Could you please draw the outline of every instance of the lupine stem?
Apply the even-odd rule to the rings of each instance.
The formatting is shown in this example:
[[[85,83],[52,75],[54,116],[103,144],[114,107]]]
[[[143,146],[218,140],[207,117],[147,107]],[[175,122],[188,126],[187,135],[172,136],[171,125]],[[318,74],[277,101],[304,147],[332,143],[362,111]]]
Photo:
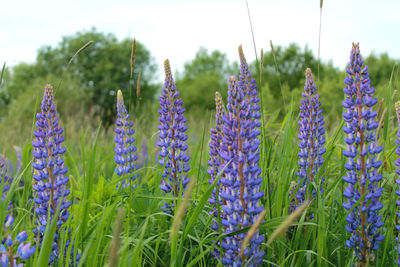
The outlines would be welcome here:
[[[365,245],[368,242],[366,234],[366,215],[364,211],[363,213],[363,202],[365,201],[361,201],[359,209],[361,216],[362,239]],[[365,196],[365,184],[361,182],[361,181],[365,179],[365,157],[362,153],[360,154],[361,164],[360,182],[361,184],[361,197]],[[362,257],[360,264],[361,267],[365,267],[365,261],[367,257],[367,246],[364,246],[361,253]],[[361,142],[360,143],[360,151],[363,151],[364,147],[364,131],[362,130],[358,127],[358,131],[360,135]],[[361,125],[362,113],[362,105],[361,103],[357,105],[358,117],[358,125]],[[360,83],[356,83],[357,89],[357,95],[360,100],[362,97],[360,90]]]

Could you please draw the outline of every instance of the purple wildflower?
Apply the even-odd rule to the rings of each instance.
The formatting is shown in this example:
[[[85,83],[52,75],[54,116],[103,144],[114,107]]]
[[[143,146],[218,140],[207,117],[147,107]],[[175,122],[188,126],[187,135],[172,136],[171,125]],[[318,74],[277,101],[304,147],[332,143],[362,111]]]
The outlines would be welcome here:
[[[130,119],[130,115],[128,114],[126,109],[124,103],[122,92],[118,89],[117,98],[117,116],[115,132],[116,133],[114,141],[115,141],[115,162],[117,163],[117,167],[115,169],[119,177],[120,176],[125,175],[129,175],[129,181],[123,180],[121,184],[121,188],[127,187],[135,180],[137,176],[134,172],[139,168],[136,163],[137,159],[136,151],[137,149],[134,144],[135,140],[134,135],[135,131],[133,128],[133,123]]]
[[[241,69],[239,81],[235,76],[231,76],[228,81],[228,97],[227,112],[223,117],[223,134],[220,152],[221,166],[224,170],[220,181],[219,194],[222,204],[220,213],[221,219],[221,232],[227,234],[251,226],[256,220],[263,208],[260,204],[260,200],[264,193],[259,189],[262,181],[259,165],[260,152],[259,148],[260,142],[258,137],[260,133],[260,109],[256,82],[249,71],[241,46],[239,50]],[[220,258],[222,263],[227,266],[240,266],[245,263],[249,266],[256,266],[261,263],[264,253],[259,247],[265,237],[257,232],[251,240],[248,247],[243,253],[245,258],[240,257],[241,243],[247,233],[243,233],[223,238],[220,244],[223,250],[221,256],[217,250],[216,256]]]
[[[222,129],[223,123],[223,119],[226,115],[225,107],[221,96],[219,92],[216,92],[215,97],[216,106],[216,110],[215,119],[216,119],[215,128],[211,128],[211,140],[209,144],[209,154],[210,158],[208,161],[209,170],[208,168],[207,172],[209,175],[210,173],[211,179],[207,181],[211,184],[213,183],[215,178],[219,175],[222,169],[221,166],[221,147],[222,141],[224,134]],[[217,190],[219,190],[220,182],[219,180],[216,188],[213,189],[212,195],[209,199],[210,204],[215,205],[211,208],[214,210],[210,213],[215,217],[218,218],[218,213],[216,205],[217,201]],[[218,232],[218,222],[216,219],[211,227],[211,228]],[[223,204],[220,198],[219,205]]]
[[[398,157],[395,162],[396,167],[397,166],[396,172],[400,177],[400,125],[400,101],[399,101],[395,103],[395,108],[398,121],[399,128],[397,134],[396,145],[398,146],[396,149],[396,153]],[[395,264],[400,265],[400,239],[398,235],[396,238],[396,244],[395,248],[397,255],[397,259],[395,260]],[[396,225],[395,227],[398,233],[400,233],[400,225]],[[400,197],[400,188],[395,191],[398,197]],[[400,187],[400,183],[400,179],[396,179],[395,181],[398,186]],[[396,214],[398,219],[397,222],[400,218],[400,214],[398,211]],[[396,201],[397,206],[400,206],[400,200]]]
[[[10,201],[8,208],[5,220],[3,231],[4,235],[8,237],[3,239],[1,243],[0,256],[0,266],[9,266],[12,261],[12,266],[23,266],[23,263],[17,264],[17,261],[24,261],[30,258],[34,254],[35,250],[35,246],[31,246],[31,243],[24,243],[28,237],[26,232],[24,231],[20,233],[14,238],[10,235],[12,226],[14,219],[12,213],[12,205]],[[2,201],[3,201],[10,187],[11,179],[7,174],[8,170],[2,157],[0,157],[0,185],[3,189]],[[18,248],[23,245],[25,249],[23,251]],[[19,244],[17,251],[15,254],[16,247]],[[20,258],[20,260],[17,259]]]
[[[68,168],[64,165],[63,155],[67,149],[62,146],[64,139],[63,132],[63,128],[59,126],[59,121],[53,94],[53,87],[46,84],[40,112],[36,116],[36,129],[33,133],[35,138],[32,143],[34,160],[32,165],[34,169],[33,176],[33,186],[37,229],[34,229],[34,234],[38,237],[37,241],[41,244],[46,229],[48,212],[50,209],[50,220],[57,219],[57,227],[51,254],[49,259],[50,263],[57,259],[59,254],[58,242],[59,230],[69,217],[69,213],[68,209],[72,203],[65,198],[69,195],[70,190],[66,188],[69,178],[67,175]],[[59,205],[61,206],[58,219],[53,217]]]
[[[216,92],[215,96],[216,108],[216,112],[215,117],[216,119],[215,128],[211,128],[211,141],[209,144],[210,149],[209,152],[210,158],[208,162],[210,168],[206,171],[210,174],[211,178],[208,183],[212,183],[216,177],[220,173],[221,167],[221,162],[220,153],[222,141],[224,134],[222,130],[223,121],[223,117],[226,116],[226,113],[222,98],[219,92]],[[216,203],[211,203],[214,204]]]
[[[169,61],[165,60],[164,64],[166,77],[161,96],[159,98],[160,105],[159,114],[159,140],[156,144],[161,148],[158,154],[159,158],[159,163],[164,167],[162,175],[163,181],[160,188],[167,193],[172,192],[173,196],[178,196],[181,191],[186,187],[190,180],[186,174],[190,168],[188,162],[190,158],[186,151],[188,147],[186,141],[188,137],[185,133],[187,129],[186,123],[187,121],[184,115],[183,101],[181,100],[179,92],[176,87],[172,76]]]
[[[347,199],[347,203],[343,203],[344,208],[350,212],[346,219],[348,223],[345,230],[351,234],[350,239],[346,241],[347,246],[352,249],[360,262],[360,266],[363,266],[374,257],[374,250],[378,250],[380,242],[384,237],[378,229],[383,226],[382,217],[377,213],[383,206],[379,199],[384,189],[378,185],[383,176],[377,172],[382,162],[376,158],[383,148],[377,144],[378,139],[375,133],[379,123],[376,120],[377,112],[371,108],[377,103],[377,99],[372,97],[375,90],[372,86],[369,78],[368,67],[363,65],[358,44],[353,44],[349,64],[347,70],[347,76],[344,81],[346,85],[344,92],[347,98],[343,102],[344,111],[343,116],[345,123],[343,130],[347,136],[344,139],[348,149],[343,151],[343,155],[348,158],[345,168],[347,172],[343,179],[349,185],[345,188],[344,195]]]
[[[2,155],[0,155],[0,186],[3,187],[2,192],[2,199],[3,201],[6,196],[6,194],[10,187],[10,177],[8,176],[8,172],[7,167]]]
[[[301,205],[305,200],[307,189],[309,183],[317,180],[317,176],[324,161],[322,156],[327,151],[324,147],[325,142],[324,117],[322,114],[321,103],[319,100],[320,95],[316,93],[317,89],[315,85],[311,69],[307,67],[306,74],[306,79],[300,107],[299,122],[299,133],[298,137],[300,141],[299,144],[300,151],[298,154],[300,158],[299,163],[300,168],[297,174],[299,178],[298,189],[295,198],[296,206]],[[324,179],[321,178],[321,185]]]

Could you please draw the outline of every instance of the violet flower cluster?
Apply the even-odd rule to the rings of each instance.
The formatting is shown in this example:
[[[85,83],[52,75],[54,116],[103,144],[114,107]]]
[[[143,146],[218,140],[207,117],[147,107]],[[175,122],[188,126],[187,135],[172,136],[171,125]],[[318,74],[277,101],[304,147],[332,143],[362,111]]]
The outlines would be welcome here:
[[[303,93],[302,94],[303,98],[301,101],[299,118],[299,133],[298,137],[300,141],[298,145],[300,149],[299,155],[300,159],[298,163],[300,168],[297,174],[299,178],[297,194],[294,197],[295,202],[291,208],[292,211],[304,202],[308,191],[307,190],[309,183],[315,181],[318,185],[317,176],[324,161],[323,154],[327,151],[324,147],[325,142],[324,117],[322,113],[321,103],[319,99],[320,95],[316,93],[317,89],[315,85],[311,69],[307,67],[306,74],[306,79]],[[324,179],[322,176],[320,183],[322,185]]]
[[[209,155],[208,166],[207,173],[212,177],[208,181],[211,185],[217,177],[221,174],[222,168],[221,164],[222,160],[220,155],[221,151],[222,140],[224,135],[224,133],[222,129],[223,125],[223,119],[226,115],[226,112],[222,97],[219,92],[216,92],[215,97],[216,106],[215,123],[215,128],[211,128],[211,133],[210,138],[211,140],[209,144]],[[214,187],[211,197],[208,199],[209,203],[213,205],[210,214],[215,218],[211,227],[214,231],[218,231],[219,228],[218,223],[218,206],[223,206],[222,205],[223,203],[217,192],[219,193],[219,188],[221,184],[219,180],[215,189]],[[218,250],[211,252],[216,257],[218,257]],[[220,201],[217,206],[217,200]]]
[[[172,192],[173,196],[177,196],[183,193],[183,189],[185,189],[190,180],[186,174],[190,169],[188,162],[190,158],[187,152],[188,145],[187,147],[186,141],[188,137],[185,133],[187,129],[186,123],[187,121],[184,116],[185,108],[183,108],[183,102],[177,89],[172,75],[170,65],[167,59],[164,63],[166,79],[159,100],[160,105],[159,114],[159,140],[157,144],[160,149],[158,163],[164,167],[162,175],[163,181],[160,188],[167,193]]]
[[[28,242],[26,242],[28,238],[26,231],[22,231],[13,238],[11,232],[12,232],[11,228],[13,224],[14,220],[12,213],[12,203],[9,204],[3,228],[3,232],[5,237],[1,242],[0,249],[0,266],[14,266],[21,267],[25,265],[21,262],[28,260],[35,252],[35,246]],[[7,174],[8,171],[5,163],[3,158],[0,155],[0,186],[2,189],[2,201],[4,201],[7,193],[10,187],[11,179]]]
[[[211,141],[209,144],[209,153],[210,159],[209,157],[208,164],[209,168],[207,172],[212,178],[208,181],[211,185],[215,178],[220,174],[221,168],[221,158],[220,153],[222,141],[224,134],[222,129],[223,123],[223,119],[226,115],[226,111],[223,102],[222,98],[219,92],[216,92],[215,97],[216,106],[216,110],[215,119],[216,119],[215,128],[211,128]],[[215,199],[216,201],[216,190],[214,189],[212,196],[209,200],[211,204],[216,204]],[[220,183],[218,181],[218,186]]]
[[[344,208],[350,212],[346,219],[348,223],[346,226],[346,231],[351,234],[350,239],[346,241],[347,246],[354,250],[355,255],[363,266],[374,258],[374,250],[378,250],[380,241],[384,238],[379,229],[383,226],[382,218],[377,212],[384,206],[379,200],[383,190],[379,185],[383,176],[377,172],[382,163],[377,158],[383,148],[378,145],[378,139],[376,135],[376,130],[379,124],[376,118],[377,112],[372,109],[378,100],[372,96],[375,90],[372,86],[369,78],[368,67],[363,65],[363,61],[360,54],[359,45],[353,43],[349,64],[347,70],[347,76],[344,81],[346,85],[344,91],[346,98],[343,102],[344,111],[343,116],[345,123],[343,130],[347,136],[344,139],[347,146],[347,150],[343,151],[343,155],[349,159],[345,165],[346,175],[342,179],[349,185],[345,188],[344,195],[347,199],[347,202],[343,203]]]
[[[53,94],[53,87],[46,84],[40,112],[36,116],[36,129],[33,133],[35,138],[32,142],[34,160],[32,165],[34,169],[33,176],[33,183],[35,210],[37,229],[34,229],[34,234],[38,237],[37,242],[41,243],[45,233],[48,222],[48,212],[50,212],[50,221],[57,220],[57,227],[49,262],[52,263],[58,258],[59,252],[59,231],[62,226],[68,219],[70,214],[68,210],[71,204],[66,198],[71,191],[65,187],[70,178],[67,175],[68,168],[64,164],[63,154],[66,152],[66,148],[62,146],[64,139],[63,132],[63,128],[59,126],[59,121]],[[53,217],[60,204],[60,212],[58,218]],[[65,247],[69,246],[70,241],[68,241]],[[80,258],[78,254],[77,260]]]
[[[220,182],[219,191],[220,200],[215,199],[214,204],[218,201],[222,204],[220,212],[221,225],[215,224],[212,229],[228,234],[253,225],[263,208],[259,203],[264,193],[259,189],[262,181],[259,165],[260,152],[259,148],[260,142],[258,137],[260,133],[260,111],[258,93],[255,79],[253,79],[240,46],[239,50],[241,69],[239,80],[234,75],[228,79],[228,97],[227,112],[223,116],[222,130],[223,134],[219,152],[221,161],[219,168],[224,169]],[[259,247],[265,238],[256,231],[248,246],[243,253],[244,257],[240,257],[242,241],[247,233],[242,233],[223,238],[219,244],[223,251],[216,250],[213,255],[218,257],[225,266],[240,266],[247,264],[246,266],[256,266],[261,263],[264,253]],[[218,143],[214,143],[212,147],[218,147]]]
[[[136,163],[137,161],[137,157],[136,153],[137,149],[134,144],[135,140],[134,135],[135,131],[133,128],[133,123],[130,119],[130,115],[128,114],[126,109],[124,103],[122,92],[118,89],[117,98],[117,116],[115,132],[115,140],[114,138],[115,146],[115,161],[117,165],[115,169],[118,176],[130,175],[127,182],[125,179],[119,185],[123,188],[130,186],[133,181],[137,178],[137,174],[134,174],[138,167]]]
[[[396,149],[396,153],[398,157],[395,162],[396,167],[397,165],[396,173],[399,177],[400,175],[400,101],[397,101],[395,105],[396,115],[397,115],[399,130],[398,128],[396,143],[397,147]],[[400,265],[400,235],[399,237],[400,230],[400,226],[398,223],[395,227],[397,231],[396,243],[395,248],[397,255],[397,259],[395,260],[395,264]],[[396,183],[399,187],[395,192],[396,193],[398,197],[400,197],[400,179],[396,179],[395,181]],[[400,221],[400,212],[396,212],[397,217],[397,221]],[[400,206],[400,200],[397,200],[396,203],[397,206]]]

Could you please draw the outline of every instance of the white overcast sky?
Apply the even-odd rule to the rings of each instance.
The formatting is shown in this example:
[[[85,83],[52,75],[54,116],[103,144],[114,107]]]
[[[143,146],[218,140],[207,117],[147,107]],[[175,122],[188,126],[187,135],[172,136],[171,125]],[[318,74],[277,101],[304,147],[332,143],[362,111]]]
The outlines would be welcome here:
[[[113,33],[120,39],[134,37],[145,45],[160,66],[165,58],[169,58],[173,69],[181,70],[184,62],[193,58],[197,50],[202,46],[212,50],[217,49],[227,54],[230,60],[237,60],[237,46],[242,43],[249,62],[255,59],[251,34],[245,0],[204,0],[200,1],[188,0],[149,0],[145,1],[133,0],[62,0],[2,1],[0,8],[0,64],[14,65],[20,62],[33,62],[39,47],[43,45],[57,45],[63,36],[96,27],[100,31]],[[394,58],[400,58],[400,0],[325,0],[323,8],[321,44],[321,59],[325,61],[332,60],[335,66],[343,67],[348,60],[352,41],[360,42],[361,53],[365,56],[387,52]],[[273,41],[274,45],[287,45],[292,42],[296,42],[303,48],[306,44],[317,56],[319,21],[319,0],[248,0],[251,14],[257,49],[270,50],[269,41]]]

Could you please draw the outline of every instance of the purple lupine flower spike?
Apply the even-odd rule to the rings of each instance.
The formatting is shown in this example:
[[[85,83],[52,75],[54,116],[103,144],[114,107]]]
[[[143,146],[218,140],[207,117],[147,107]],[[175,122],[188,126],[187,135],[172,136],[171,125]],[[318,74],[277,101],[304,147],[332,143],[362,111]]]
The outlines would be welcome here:
[[[64,164],[63,154],[65,153],[66,149],[63,145],[64,138],[63,133],[63,128],[59,125],[59,121],[53,94],[53,87],[46,84],[40,112],[36,116],[36,129],[33,133],[35,138],[32,142],[34,160],[32,165],[34,169],[33,176],[33,185],[35,208],[37,229],[34,229],[34,233],[38,238],[39,246],[41,243],[46,230],[48,211],[53,216],[59,205],[61,209],[58,218],[50,218],[50,220],[57,219],[57,226],[54,244],[58,244],[59,231],[61,227],[67,220],[69,216],[69,209],[71,202],[66,199],[70,192],[66,187],[69,180],[67,173],[68,169]],[[49,260],[51,264],[59,256],[58,245],[54,245]],[[22,251],[26,251],[22,247]]]
[[[221,166],[221,155],[220,157],[222,140],[224,135],[222,128],[223,126],[223,119],[226,115],[226,111],[223,102],[222,98],[219,92],[216,92],[215,97],[216,106],[216,110],[215,119],[216,119],[215,128],[211,128],[211,140],[209,144],[209,154],[210,158],[208,162],[209,169],[207,171],[208,174],[210,174],[211,178],[208,182],[211,184],[213,183],[215,178],[219,175],[222,169]],[[214,217],[218,217],[218,213],[216,205],[217,201],[217,192],[218,188],[215,188],[212,193],[212,195],[209,200],[210,204],[214,205],[212,213]],[[211,228],[218,232],[218,222],[216,219],[211,227]],[[220,186],[220,180],[217,185]],[[219,204],[222,205],[221,200]]]
[[[223,117],[223,135],[220,154],[221,158],[221,166],[224,170],[220,181],[219,194],[222,203],[221,210],[221,232],[227,234],[251,226],[264,208],[260,205],[260,200],[264,193],[260,189],[262,179],[258,162],[260,157],[259,152],[260,118],[260,109],[256,81],[252,77],[240,45],[239,50],[241,69],[239,79],[232,75],[228,80],[228,97],[227,112]],[[220,245],[223,250],[221,256],[217,250],[214,255],[220,258],[222,263],[227,266],[240,266],[245,263],[249,266],[256,266],[261,263],[264,253],[259,247],[265,237],[257,232],[251,240],[247,248],[243,253],[244,257],[240,258],[241,250],[241,245],[246,233],[230,236],[223,239]]]
[[[395,164],[397,167],[396,172],[399,177],[400,175],[400,101],[399,101],[395,103],[395,108],[398,121],[399,128],[397,134],[396,145],[398,146],[396,149],[396,153],[398,157],[395,162]],[[400,265],[400,236],[396,236],[396,243],[395,248],[397,256],[397,259],[395,260],[395,264]],[[398,197],[400,197],[400,179],[396,179],[395,181],[396,183],[399,187],[399,189],[395,191]],[[395,227],[397,231],[397,233],[400,233],[400,225],[396,225]],[[400,217],[400,213],[398,212],[396,214],[399,221]],[[400,206],[400,200],[396,201],[397,206]]]
[[[183,102],[180,97],[180,94],[175,85],[171,72],[169,61],[165,60],[164,64],[166,77],[161,96],[159,98],[160,105],[159,114],[159,140],[157,143],[160,149],[158,154],[159,158],[159,164],[164,166],[162,175],[163,181],[159,188],[168,193],[172,192],[173,196],[178,196],[180,192],[183,192],[190,180],[186,174],[190,169],[188,162],[190,158],[187,152],[188,145],[187,147],[186,141],[188,137],[185,133],[187,129],[186,123],[187,121],[184,115],[185,110],[183,107]]]
[[[323,154],[327,151],[324,147],[325,141],[324,118],[322,114],[321,103],[319,100],[320,95],[316,93],[317,89],[315,85],[311,69],[307,67],[306,72],[306,79],[303,93],[302,94],[303,98],[301,101],[299,118],[299,133],[298,137],[300,141],[298,145],[300,149],[299,155],[300,159],[298,164],[300,168],[297,174],[299,178],[298,187],[299,185],[295,198],[295,203],[291,210],[302,204],[305,200],[308,184],[313,181],[317,180],[317,176],[324,161]],[[321,185],[322,185],[324,178],[321,178]]]
[[[121,184],[121,188],[125,188],[131,185],[136,178],[137,178],[137,174],[134,174],[138,167],[136,163],[137,161],[137,157],[136,153],[137,149],[134,144],[135,140],[134,135],[135,131],[133,128],[133,123],[130,119],[130,115],[128,114],[124,104],[123,96],[121,90],[118,90],[117,97],[117,116],[115,132],[116,134],[114,141],[115,141],[115,162],[117,163],[117,167],[115,169],[118,176],[129,175],[129,181],[123,180]]]
[[[379,122],[376,120],[377,112],[373,111],[373,107],[378,101],[373,95],[375,88],[371,86],[371,82],[369,78],[368,67],[363,65],[363,61],[360,54],[359,45],[353,43],[349,64],[347,70],[347,76],[344,81],[346,85],[344,91],[346,98],[343,102],[344,111],[343,116],[345,123],[343,130],[347,136],[344,139],[347,146],[347,150],[343,151],[343,155],[349,159],[345,165],[346,175],[342,178],[348,185],[344,191],[344,195],[347,199],[347,202],[343,203],[344,208],[350,212],[346,219],[348,223],[346,226],[346,231],[351,234],[350,239],[346,241],[347,246],[353,250],[361,266],[365,266],[366,262],[371,261],[374,257],[374,251],[378,249],[380,241],[384,238],[379,229],[383,224],[381,215],[378,215],[378,211],[384,206],[379,200],[383,190],[379,185],[382,175],[377,172],[382,162],[376,158],[383,148],[378,143],[376,132]],[[365,198],[361,202],[360,198]]]
[[[220,153],[221,145],[224,134],[222,130],[223,121],[223,117],[226,116],[225,106],[224,106],[222,98],[219,92],[216,92],[215,96],[216,108],[216,112],[215,117],[216,119],[215,128],[211,128],[211,141],[209,145],[210,149],[209,153],[210,157],[208,162],[209,168],[207,172],[210,174],[211,178],[208,183],[212,183],[217,175],[219,174],[221,165]]]
[[[35,250],[35,246],[33,246],[29,243],[25,243],[28,237],[26,232],[24,231],[20,233],[16,236],[14,240],[10,234],[11,230],[14,220],[12,213],[12,204],[10,201],[8,208],[4,224],[3,232],[6,237],[1,241],[0,258],[0,266],[9,266],[10,262],[15,266],[25,266],[21,263],[17,264],[17,261],[22,262],[30,258],[34,254]],[[3,189],[2,202],[6,195],[9,190],[12,179],[7,175],[8,171],[4,160],[2,156],[0,156],[0,185]],[[25,249],[22,254],[19,248],[20,246],[24,246]],[[17,252],[14,250],[17,249]],[[17,259],[20,258],[20,260]]]

